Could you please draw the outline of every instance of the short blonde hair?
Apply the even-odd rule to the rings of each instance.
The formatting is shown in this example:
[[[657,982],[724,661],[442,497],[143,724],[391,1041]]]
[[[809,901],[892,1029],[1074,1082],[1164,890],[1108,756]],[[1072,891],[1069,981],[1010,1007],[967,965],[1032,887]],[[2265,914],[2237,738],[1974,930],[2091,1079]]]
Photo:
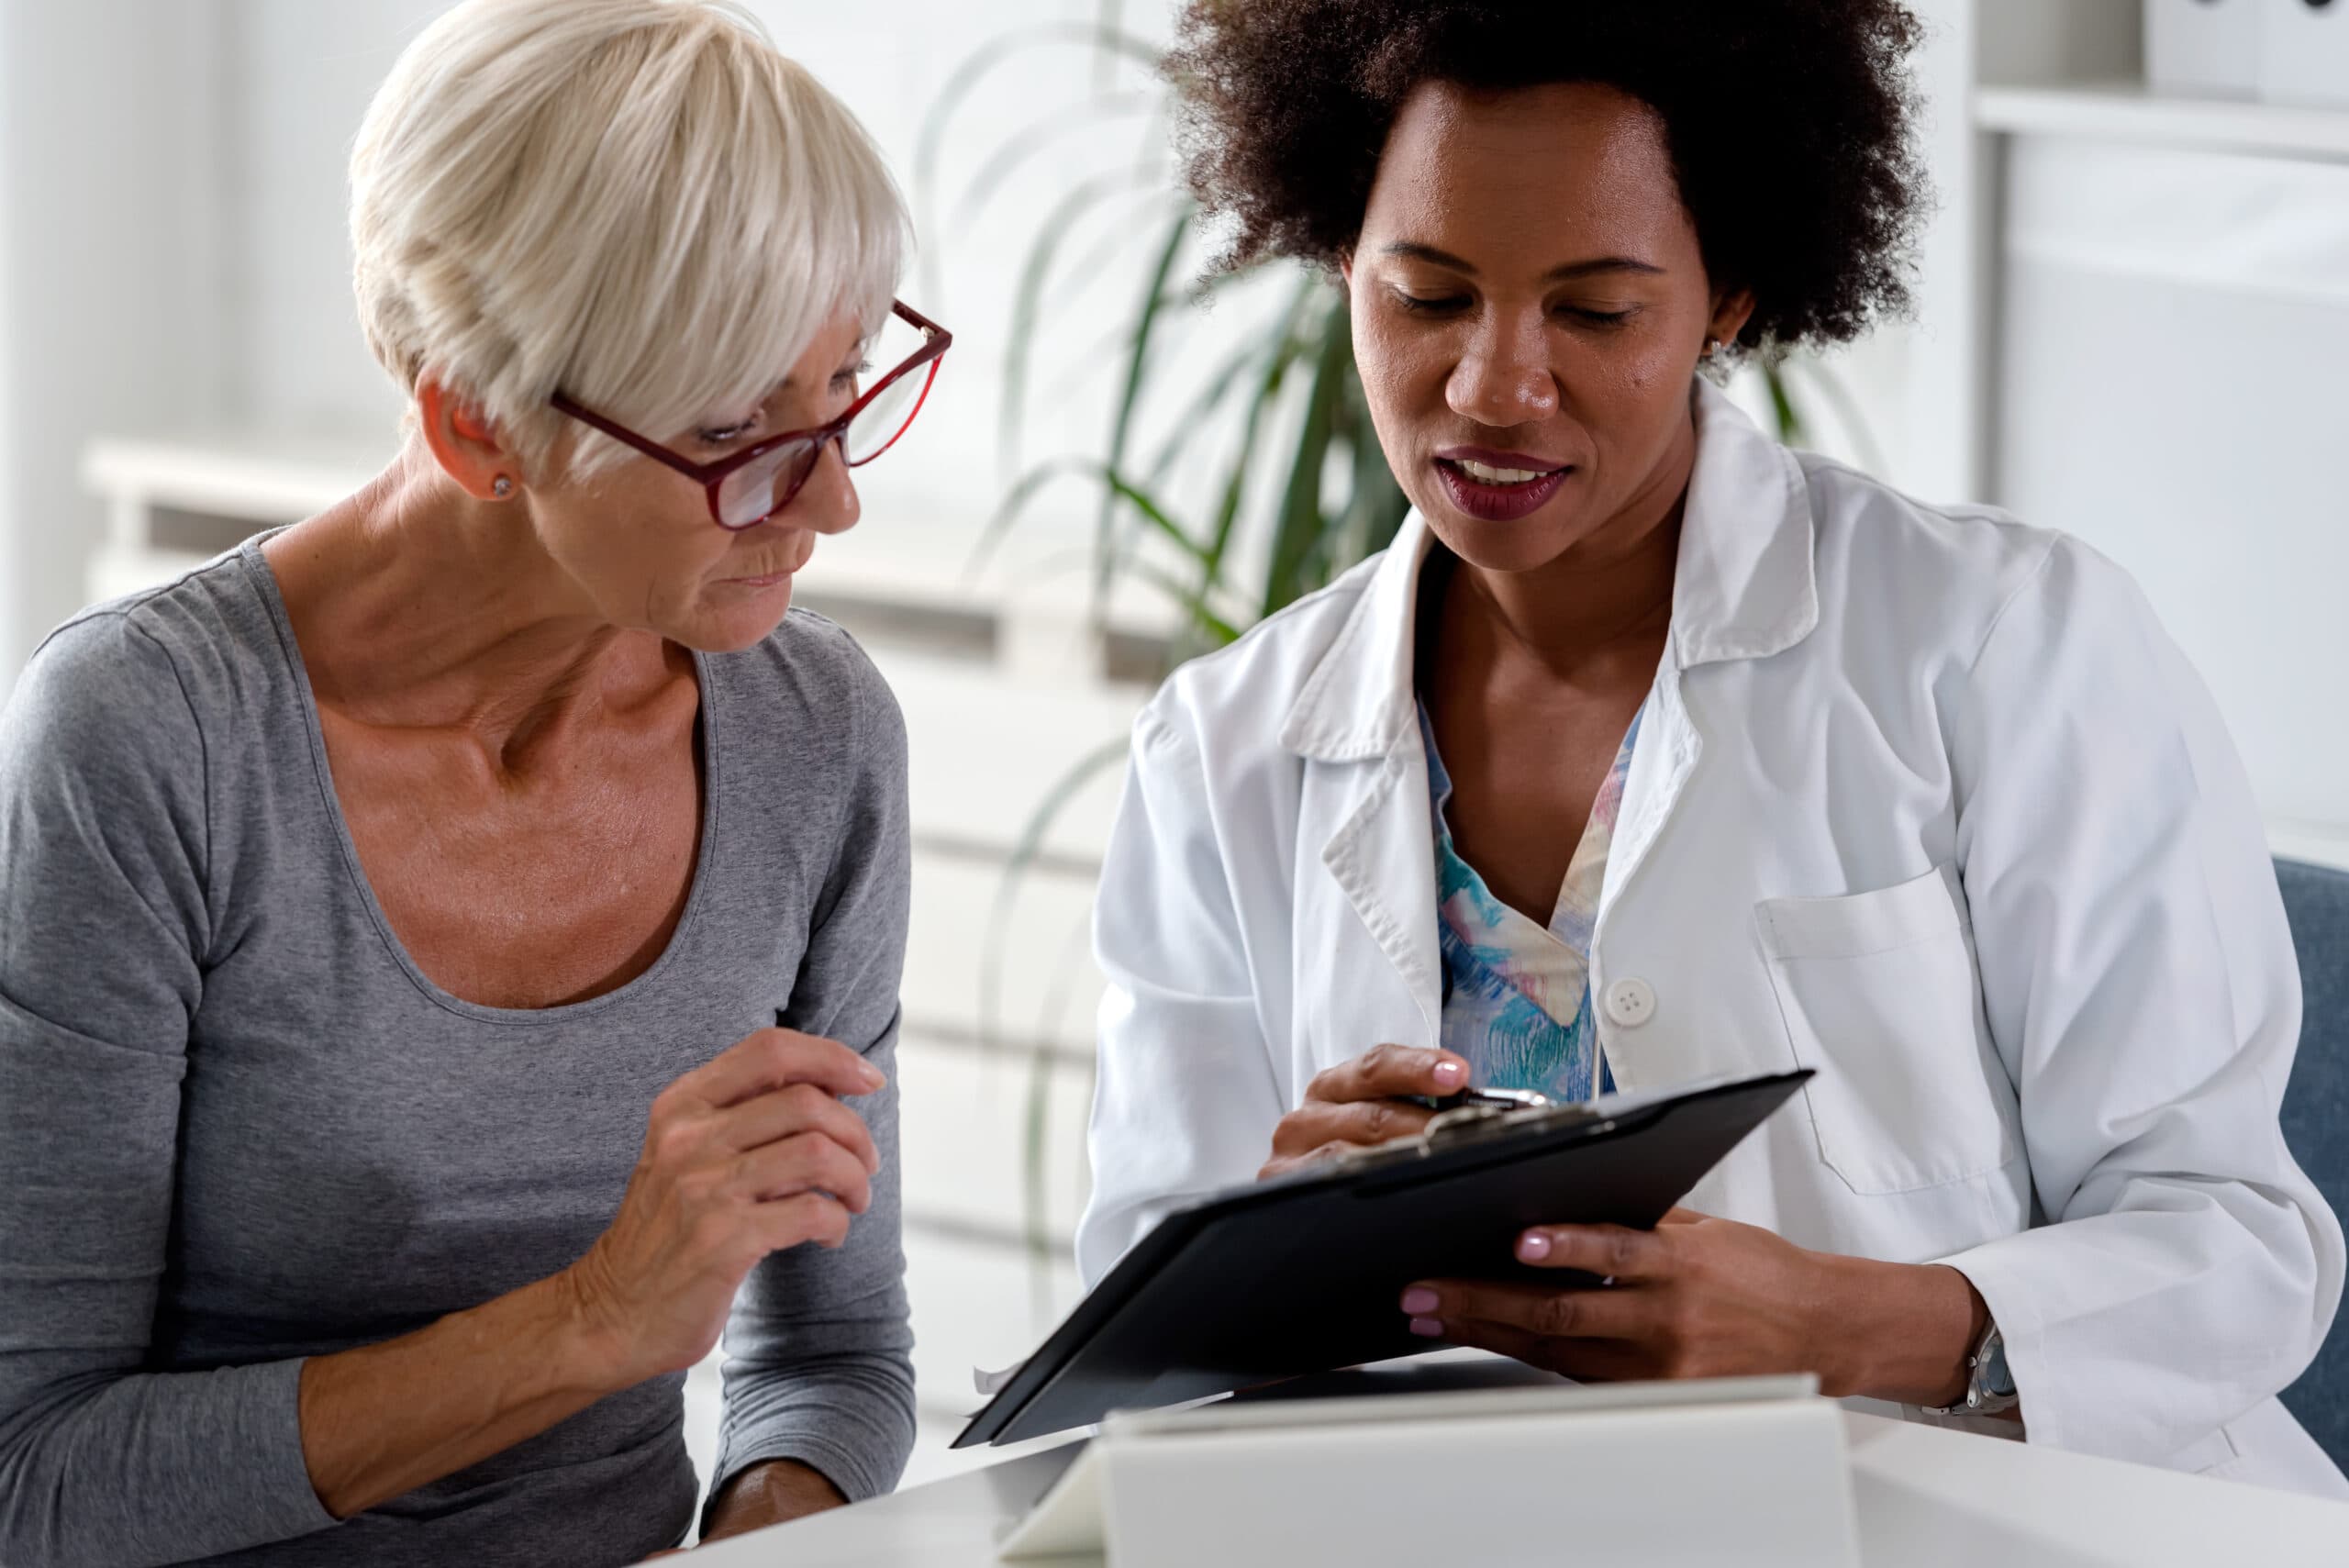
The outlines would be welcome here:
[[[368,110],[351,162],[354,279],[361,322],[373,352],[410,395],[428,373],[478,406],[527,462],[547,461],[562,435],[577,434],[568,471],[584,479],[633,454],[548,408],[558,389],[656,439],[721,409],[745,410],[765,396],[843,306],[877,328],[900,275],[908,234],[905,205],[869,137],[849,111],[801,67],[777,52],[756,18],[726,0],[465,0],[437,19],[404,50]]]

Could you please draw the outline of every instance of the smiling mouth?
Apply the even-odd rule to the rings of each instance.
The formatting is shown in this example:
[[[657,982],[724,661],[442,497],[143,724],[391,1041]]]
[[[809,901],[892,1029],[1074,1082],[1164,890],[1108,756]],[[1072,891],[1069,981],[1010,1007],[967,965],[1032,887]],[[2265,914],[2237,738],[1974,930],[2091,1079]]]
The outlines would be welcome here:
[[[1491,461],[1505,455],[1496,452],[1480,459],[1460,455],[1435,458],[1434,464],[1443,491],[1452,506],[1467,517],[1488,523],[1512,523],[1529,517],[1547,506],[1576,471],[1573,465],[1518,467],[1507,462]]]
[[[1559,468],[1520,468],[1499,466],[1467,459],[1438,458],[1438,462],[1459,472],[1477,484],[1499,487],[1533,484],[1564,471]]]

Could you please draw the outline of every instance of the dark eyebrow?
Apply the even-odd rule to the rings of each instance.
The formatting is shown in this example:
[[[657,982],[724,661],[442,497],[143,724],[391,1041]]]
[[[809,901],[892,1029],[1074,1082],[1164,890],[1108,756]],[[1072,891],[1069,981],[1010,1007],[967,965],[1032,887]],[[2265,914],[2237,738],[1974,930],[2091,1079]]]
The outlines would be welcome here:
[[[1611,272],[1627,272],[1661,276],[1664,269],[1630,257],[1610,256],[1564,263],[1543,274],[1543,282],[1564,282]],[[1384,247],[1383,254],[1418,260],[1450,269],[1469,276],[1476,276],[1477,268],[1464,260],[1431,246],[1411,241],[1397,241]]]

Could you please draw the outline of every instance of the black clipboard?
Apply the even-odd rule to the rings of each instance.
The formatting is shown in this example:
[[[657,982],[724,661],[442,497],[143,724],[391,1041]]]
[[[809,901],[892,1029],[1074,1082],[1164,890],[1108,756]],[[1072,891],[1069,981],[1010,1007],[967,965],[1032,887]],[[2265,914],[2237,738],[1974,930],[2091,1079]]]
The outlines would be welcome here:
[[[1123,1258],[970,1422],[951,1446],[1014,1442],[1097,1422],[1112,1409],[1163,1407],[1282,1378],[1408,1356],[1431,1348],[1408,1331],[1398,1296],[1414,1280],[1439,1276],[1564,1278],[1513,1260],[1517,1233],[1539,1223],[1613,1223],[1648,1229],[1812,1073],[1802,1070],[1602,1099],[1567,1113],[1517,1113],[1420,1150],[1403,1150],[1237,1188],[1172,1212]]]

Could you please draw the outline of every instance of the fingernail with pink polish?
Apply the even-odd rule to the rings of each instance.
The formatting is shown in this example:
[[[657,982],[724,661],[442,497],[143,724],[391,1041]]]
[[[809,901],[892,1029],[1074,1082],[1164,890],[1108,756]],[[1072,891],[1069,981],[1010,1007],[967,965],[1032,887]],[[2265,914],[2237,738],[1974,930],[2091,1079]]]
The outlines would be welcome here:
[[[1457,1061],[1444,1061],[1435,1066],[1432,1074],[1437,1082],[1447,1088],[1457,1087],[1462,1084],[1466,1072],[1464,1064]]]
[[[1403,1294],[1399,1307],[1408,1314],[1421,1316],[1434,1312],[1439,1307],[1438,1293],[1424,1287],[1413,1287]]]
[[[1518,1245],[1518,1254],[1520,1259],[1529,1262],[1539,1262],[1548,1257],[1552,1249],[1550,1240],[1541,1232],[1528,1232],[1521,1237]]]
[[[1413,1318],[1408,1324],[1409,1331],[1416,1336],[1431,1339],[1442,1338],[1443,1330],[1442,1323],[1435,1319],[1425,1318]]]

